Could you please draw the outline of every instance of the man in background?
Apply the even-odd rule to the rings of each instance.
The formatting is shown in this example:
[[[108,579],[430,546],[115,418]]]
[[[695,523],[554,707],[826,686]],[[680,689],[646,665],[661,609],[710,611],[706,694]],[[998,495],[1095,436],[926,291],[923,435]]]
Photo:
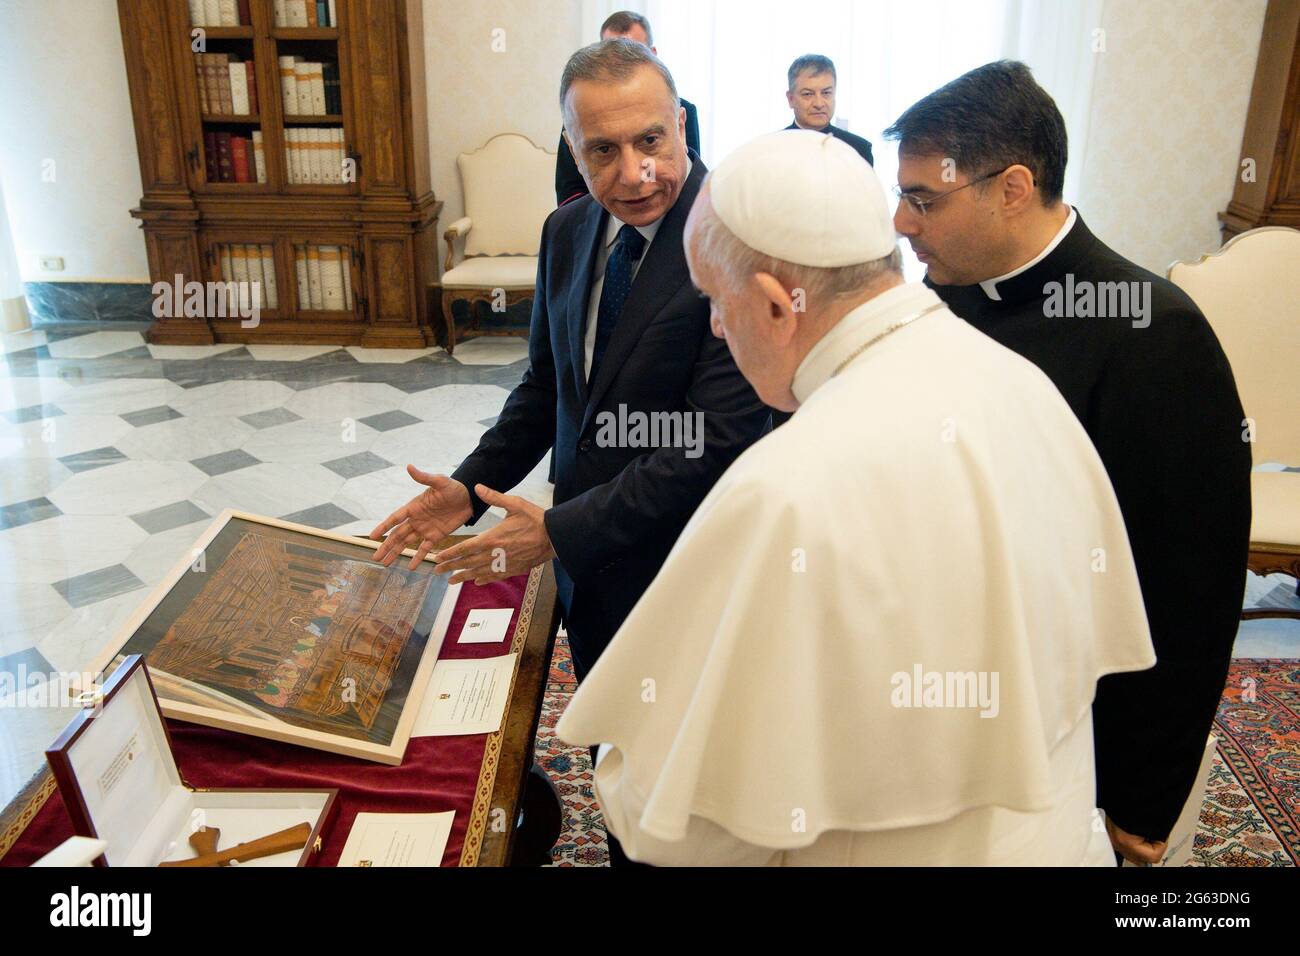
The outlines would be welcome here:
[[[1039,366],[1052,379],[1088,432],[1109,474],[1127,526],[1157,658],[1156,667],[1143,673],[1107,676],[1099,683],[1094,709],[1098,794],[1115,851],[1136,864],[1157,862],[1193,785],[1210,727],[1223,691],[1243,599],[1250,520],[1250,448],[1243,436],[1243,412],[1229,364],[1206,319],[1188,296],[1171,283],[1123,258],[1098,240],[1062,196],[1067,156],[1066,125],[1056,105],[1021,62],[1001,61],[974,69],[914,104],[884,134],[899,141],[899,202],[894,222],[928,270],[926,280],[958,316]]]
[[[588,186],[577,166],[568,143],[562,133],[557,149],[557,157],[555,181],[557,205],[562,205],[588,193]],[[647,18],[640,14],[629,11],[619,11],[607,18],[601,28],[600,40],[623,38],[641,43],[657,56],[650,24]],[[681,107],[686,111],[686,146],[698,154],[700,150],[698,121],[696,107],[684,98],[679,98]]]
[[[794,121],[787,129],[805,129],[834,136],[849,145],[870,165],[874,165],[871,143],[864,138],[832,125],[835,108],[836,71],[832,59],[818,54],[807,54],[796,59],[788,69],[787,101],[794,114]]]

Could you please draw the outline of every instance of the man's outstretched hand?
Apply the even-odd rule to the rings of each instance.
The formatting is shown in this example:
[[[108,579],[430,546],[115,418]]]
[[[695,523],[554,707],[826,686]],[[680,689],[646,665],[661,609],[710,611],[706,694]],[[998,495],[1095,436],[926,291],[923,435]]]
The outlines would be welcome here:
[[[502,494],[479,483],[474,492],[486,504],[503,508],[508,514],[497,526],[443,550],[436,555],[435,573],[453,572],[450,583],[467,581],[484,584],[525,573],[535,566],[556,557],[544,520],[545,509],[518,496]]]
[[[408,567],[414,571],[437,542],[465,523],[473,515],[468,489],[460,482],[445,476],[422,472],[413,465],[408,465],[407,471],[415,481],[426,486],[424,491],[383,520],[368,536],[375,541],[387,536],[375,553],[374,559],[389,567],[406,548],[416,548],[416,553]]]

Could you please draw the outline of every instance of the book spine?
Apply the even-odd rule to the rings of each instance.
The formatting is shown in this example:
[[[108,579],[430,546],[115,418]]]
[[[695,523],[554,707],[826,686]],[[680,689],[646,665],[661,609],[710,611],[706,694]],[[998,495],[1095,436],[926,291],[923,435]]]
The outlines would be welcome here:
[[[261,308],[265,303],[265,283],[263,275],[263,263],[260,245],[246,244],[244,247],[246,260],[248,265],[248,282],[250,287],[247,293],[240,292],[242,302]]]
[[[206,131],[204,137],[205,178],[207,182],[220,182],[220,177],[217,138],[216,132]]]
[[[219,0],[219,13],[220,17],[219,24],[222,26],[238,26],[238,8],[236,0]]]
[[[249,0],[238,0],[237,6],[238,10],[238,25],[251,25],[252,21]]]
[[[274,0],[274,26],[281,27],[289,26],[289,20],[286,8],[286,0]]]
[[[340,261],[344,298],[344,303],[346,311],[353,311],[353,302],[351,278],[351,247],[343,246]]]
[[[296,84],[296,75],[293,56],[279,56],[279,62],[283,110],[286,116],[296,115],[298,111],[298,96]]]
[[[287,8],[289,16],[289,24],[293,27],[304,27],[308,26],[307,13],[306,6],[307,0],[287,0]]]
[[[224,132],[216,133],[218,144],[219,174],[219,182],[234,182],[234,176],[231,134]]]
[[[309,76],[312,111],[314,115],[325,115],[328,111],[326,104],[323,74],[323,63],[309,63]]]
[[[294,66],[295,84],[298,100],[296,112],[300,115],[313,115],[310,66],[303,60],[295,58]]]
[[[329,26],[334,27],[338,26],[337,19],[336,0],[328,0],[328,12]]]
[[[307,26],[313,28],[318,26],[318,15],[317,17],[318,4],[313,0],[306,0],[305,4],[306,8]]]
[[[322,308],[327,311],[340,311],[345,308],[340,264],[340,246],[320,246],[320,255],[322,282]]]
[[[231,140],[232,165],[234,174],[234,181],[238,183],[246,183],[251,182],[248,151],[250,142],[243,137],[236,135]]]
[[[313,185],[320,185],[326,183],[326,175],[323,147],[323,135],[326,131],[321,128],[311,128],[308,132],[310,163],[310,180]]]
[[[222,23],[221,17],[220,0],[204,0],[204,26],[220,26]]]
[[[262,269],[265,286],[264,302],[267,309],[278,309],[278,283],[275,268],[275,262],[272,245],[262,245],[259,250],[262,261]]]
[[[206,26],[206,20],[203,0],[188,0],[188,5],[190,14],[191,26]]]
[[[255,65],[254,61],[250,60],[245,63],[246,73],[246,83],[250,114],[260,114],[260,106],[257,93],[256,76]]]
[[[264,144],[261,130],[255,130],[252,134],[252,139],[254,158],[254,164],[256,176],[256,182],[261,183],[267,183],[267,178],[265,164]]]
[[[247,71],[243,62],[237,61],[228,63],[227,68],[231,90],[231,114],[243,116],[250,114],[250,108],[247,85]]]
[[[237,283],[247,283],[249,276],[247,254],[245,246],[241,244],[231,244],[230,251],[232,263],[233,281]]]
[[[295,271],[298,289],[297,296],[299,309],[307,310],[311,308],[310,302],[309,279],[306,251],[303,246],[295,246]]]
[[[229,115],[234,112],[229,66],[229,58],[227,54],[214,54],[219,92],[219,98],[220,114]]]
[[[308,245],[307,250],[307,263],[311,308],[317,312],[323,309],[321,266],[319,247]]]
[[[195,71],[201,111],[205,114],[211,113],[208,101],[208,97],[205,66],[201,54],[194,54]]]
[[[221,95],[217,59],[215,54],[199,54],[204,64],[204,73],[206,81],[207,97],[207,108],[210,115],[218,115],[221,111]]]

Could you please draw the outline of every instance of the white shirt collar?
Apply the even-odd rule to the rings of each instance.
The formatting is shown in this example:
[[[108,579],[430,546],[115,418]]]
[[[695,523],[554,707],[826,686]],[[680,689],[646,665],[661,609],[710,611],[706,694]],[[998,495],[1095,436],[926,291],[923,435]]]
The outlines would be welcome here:
[[[1063,225],[1056,235],[1038,255],[1029,261],[1015,269],[1003,275],[990,279],[981,281],[979,284],[988,298],[997,301],[1001,301],[1001,297],[996,288],[998,284],[1024,272],[1036,265],[1050,254],[1063,240],[1073,227],[1077,219],[1077,212],[1071,205],[1069,214]]]
[[[836,367],[858,347],[893,323],[912,316],[941,301],[933,290],[917,281],[893,287],[847,313],[814,345],[800,364],[793,379],[792,391],[801,405],[831,377]]]
[[[610,213],[606,231],[604,244],[607,250],[613,244],[617,237],[618,232],[625,223]],[[647,225],[635,227],[640,234],[645,238],[647,246],[652,242],[663,221],[664,215],[659,219]],[[690,176],[693,164],[688,155],[687,160],[686,177]]]

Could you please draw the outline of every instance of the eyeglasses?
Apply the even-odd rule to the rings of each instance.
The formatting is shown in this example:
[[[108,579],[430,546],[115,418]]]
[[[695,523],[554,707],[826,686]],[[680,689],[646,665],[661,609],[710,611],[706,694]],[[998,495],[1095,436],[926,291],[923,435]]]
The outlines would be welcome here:
[[[982,176],[963,185],[939,194],[929,199],[920,199],[916,195],[904,192],[900,186],[895,186],[893,192],[901,202],[906,202],[913,212],[919,216],[924,217],[927,213],[928,207],[942,199],[964,189],[1000,175],[1011,167],[1009,166]]]

